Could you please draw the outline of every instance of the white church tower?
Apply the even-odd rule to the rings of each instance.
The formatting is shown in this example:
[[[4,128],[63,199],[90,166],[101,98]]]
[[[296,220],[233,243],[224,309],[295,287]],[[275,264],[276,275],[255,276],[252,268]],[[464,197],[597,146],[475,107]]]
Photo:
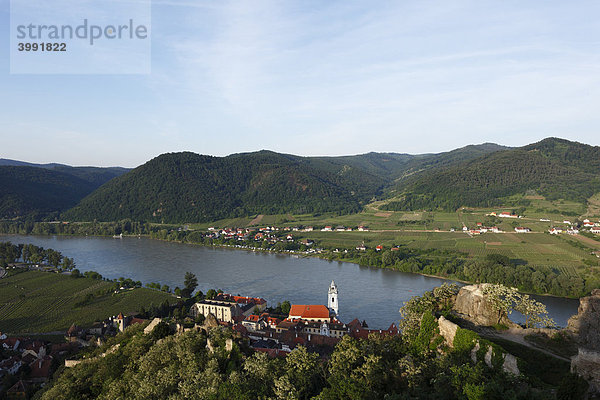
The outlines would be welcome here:
[[[328,308],[333,311],[334,311],[337,316],[338,312],[338,289],[334,281],[332,280],[331,284],[328,291]]]

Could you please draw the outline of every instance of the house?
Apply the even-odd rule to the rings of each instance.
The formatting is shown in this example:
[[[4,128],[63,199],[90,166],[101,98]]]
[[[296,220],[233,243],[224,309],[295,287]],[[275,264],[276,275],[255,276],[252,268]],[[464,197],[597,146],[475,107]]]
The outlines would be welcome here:
[[[322,231],[332,231],[332,227],[330,226],[326,226],[322,229],[320,230]]]
[[[361,226],[363,225],[359,226],[358,227],[358,231],[368,231],[368,228],[365,226]]]
[[[27,389],[24,382],[20,380],[17,382],[7,390],[6,394],[6,398],[9,399],[26,399],[27,397]]]
[[[594,227],[590,229],[590,232],[596,234],[600,234],[600,227]]]
[[[516,233],[527,233],[531,232],[531,229],[526,227],[517,227],[515,228],[514,228]]]
[[[295,305],[294,303],[291,307],[287,321],[288,320],[292,321],[297,320],[314,321],[325,322],[329,322],[331,318],[330,315],[330,310],[326,306],[322,305]]]
[[[346,230],[346,228],[345,227],[340,225],[341,226],[337,226],[335,230],[339,232],[342,232]]]
[[[221,293],[216,296],[214,300],[221,301],[234,301],[240,305],[243,314],[247,316],[253,313],[258,313],[262,312],[266,308],[267,304],[266,300],[262,298],[258,298],[243,296],[237,296],[225,293]]]
[[[565,224],[572,225],[572,223],[570,221],[566,220],[564,220],[563,223]]]
[[[378,245],[377,244],[376,249],[377,252],[382,251],[383,247],[382,245]]]
[[[8,350],[17,351],[19,348],[21,344],[21,339],[19,338],[13,337],[9,337],[4,339],[0,340],[0,344],[4,349]]]
[[[206,299],[194,304],[190,309],[190,315],[195,318],[200,315],[204,315],[206,317],[211,314],[219,321],[233,323],[235,317],[239,317],[243,315],[241,307],[234,301],[222,301]]]
[[[9,374],[11,375],[15,375],[20,369],[23,364],[22,363],[22,362],[18,356],[13,356],[0,362],[0,370],[4,370],[5,371]]]
[[[588,220],[584,220],[583,222],[583,226],[586,227],[594,227],[595,225],[594,223]]]
[[[571,229],[567,229],[566,233],[570,235],[577,235],[581,232],[576,228],[569,228]]]
[[[501,231],[498,227],[495,226],[488,229],[493,233],[502,233],[502,229]]]
[[[502,212],[499,214],[497,214],[497,217],[502,218],[519,218],[519,216],[508,212]]]
[[[561,234],[563,231],[563,230],[559,228],[554,227],[549,230],[549,232],[550,234],[557,235]]]
[[[468,232],[469,230],[470,229],[466,226],[463,226],[462,230],[464,231],[462,232]]]
[[[366,248],[364,244],[362,244],[358,246],[357,245],[356,250],[361,251],[366,251]]]
[[[305,238],[300,241],[300,244],[302,244],[306,246],[312,246],[314,243],[315,242],[311,239],[309,239]]]
[[[297,331],[299,323],[295,321],[284,320],[277,325],[276,330],[277,333],[281,333],[289,331]]]
[[[312,226],[309,226],[305,227],[303,231],[305,232],[309,232],[313,231],[313,227]]]
[[[136,324],[147,322],[147,320],[139,318],[132,316],[124,316],[122,312],[117,316],[111,318],[112,323],[113,327],[117,329],[122,332],[129,326]]]
[[[246,328],[248,332],[254,332],[261,331],[268,326],[265,320],[259,316],[254,314],[253,314],[248,316],[242,321],[242,325]]]

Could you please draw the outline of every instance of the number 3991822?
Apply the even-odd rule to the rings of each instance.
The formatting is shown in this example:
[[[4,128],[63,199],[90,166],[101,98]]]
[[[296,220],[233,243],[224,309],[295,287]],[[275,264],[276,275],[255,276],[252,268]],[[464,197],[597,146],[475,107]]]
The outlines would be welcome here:
[[[41,42],[42,43],[18,43],[18,51],[28,51],[26,52],[34,51],[34,52],[38,51],[47,52],[66,51],[66,43]]]

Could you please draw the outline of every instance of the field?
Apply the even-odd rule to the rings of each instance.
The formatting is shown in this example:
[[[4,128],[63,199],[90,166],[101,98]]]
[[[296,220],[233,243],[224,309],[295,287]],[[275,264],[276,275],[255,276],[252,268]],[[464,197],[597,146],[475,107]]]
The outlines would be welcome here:
[[[67,330],[72,323],[82,326],[88,326],[95,322],[120,313],[136,312],[143,306],[147,308],[152,303],[158,305],[167,300],[173,302],[176,297],[159,291],[143,288],[125,291],[121,293],[100,294],[112,287],[113,283],[85,278],[74,279],[69,276],[55,273],[28,271],[15,274],[0,280],[0,331],[12,334],[21,333],[41,333]],[[88,294],[92,294],[93,298],[86,301]]]

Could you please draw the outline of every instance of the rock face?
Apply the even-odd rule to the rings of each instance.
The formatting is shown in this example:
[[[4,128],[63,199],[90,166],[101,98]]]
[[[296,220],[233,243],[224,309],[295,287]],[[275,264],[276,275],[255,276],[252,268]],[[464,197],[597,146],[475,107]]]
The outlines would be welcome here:
[[[457,328],[458,330],[458,325],[448,320],[444,316],[440,316],[438,323],[440,334],[445,339],[446,343],[449,347],[453,347],[454,338],[456,334]]]
[[[458,329],[458,325],[446,319],[443,315],[439,317],[438,324],[440,335],[445,339],[446,343],[449,347],[454,347],[454,339]],[[516,376],[520,375],[516,357],[508,353],[502,353],[503,362],[502,365],[503,370],[508,373]],[[493,353],[493,348],[489,345],[484,356],[484,361],[489,368],[494,368],[492,361]],[[471,358],[474,364],[478,361],[478,357],[477,352],[481,349],[479,340],[477,340],[471,352]]]
[[[483,293],[483,289],[490,284],[478,284],[465,286],[461,288],[456,298],[453,309],[457,313],[459,317],[471,322],[477,325],[490,326],[500,323],[509,326],[515,325],[510,321],[506,315],[500,315]]]
[[[578,310],[578,314],[570,318],[568,322],[568,329],[574,333],[578,341],[578,355],[574,356],[571,361],[571,370],[586,379],[590,384],[590,391],[600,394],[600,289],[595,289],[590,296],[581,298]]]

